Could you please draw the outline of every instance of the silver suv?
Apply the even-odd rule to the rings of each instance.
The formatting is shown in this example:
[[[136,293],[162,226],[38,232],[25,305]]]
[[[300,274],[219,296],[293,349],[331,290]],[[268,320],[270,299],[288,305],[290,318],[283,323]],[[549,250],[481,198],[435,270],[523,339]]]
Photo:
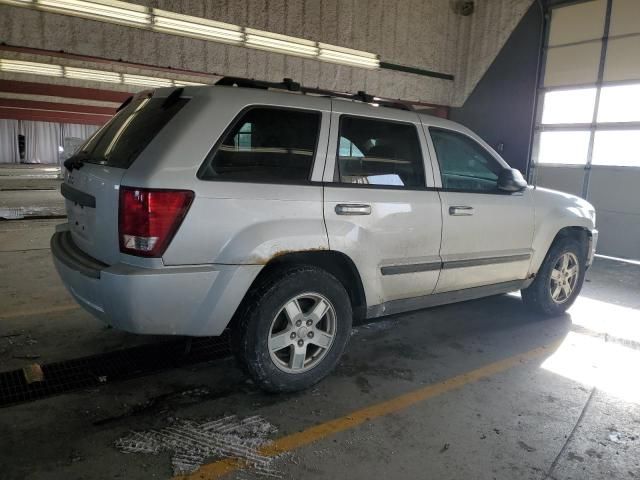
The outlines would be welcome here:
[[[308,89],[290,81],[275,84],[224,78],[217,86],[161,89],[136,95],[68,161],[63,190],[69,222],[60,226],[51,241],[56,268],[69,291],[82,307],[113,327],[136,333],[217,337],[229,328],[233,350],[246,370],[262,388],[273,391],[293,391],[313,385],[333,369],[348,343],[353,319],[371,318],[521,289],[524,303],[547,315],[561,314],[572,304],[580,290],[596,246],[595,208],[576,196],[529,186],[489,145],[463,126],[360,93],[351,95]]]

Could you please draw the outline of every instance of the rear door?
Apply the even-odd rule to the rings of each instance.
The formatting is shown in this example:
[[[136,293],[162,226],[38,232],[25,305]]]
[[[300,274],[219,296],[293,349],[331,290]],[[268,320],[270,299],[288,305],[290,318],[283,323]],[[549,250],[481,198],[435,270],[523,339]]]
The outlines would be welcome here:
[[[513,193],[504,192],[497,188],[498,173],[507,166],[471,136],[453,130],[429,127],[428,131],[437,160],[434,164],[434,170],[438,169],[442,188],[442,208],[443,228],[441,254],[443,262],[443,268],[436,289],[437,293],[525,279],[529,269],[534,225],[534,215],[530,190]]]
[[[160,91],[155,94],[144,92],[131,99],[106,125],[99,130],[69,159],[65,163],[67,169],[62,190],[65,199],[69,225],[74,243],[87,254],[107,264],[116,263],[120,257],[118,235],[118,208],[120,183],[127,170],[141,153],[163,128],[182,108],[189,100],[178,95],[166,96],[167,91]]]
[[[425,162],[427,148],[418,116],[413,112],[375,107],[333,99],[330,137],[325,174],[325,193],[324,212],[331,249],[343,252],[354,261],[363,280],[368,306],[378,305],[385,302],[430,294],[436,285],[440,268],[439,252],[441,229],[440,199],[433,187],[433,179],[429,161]]]

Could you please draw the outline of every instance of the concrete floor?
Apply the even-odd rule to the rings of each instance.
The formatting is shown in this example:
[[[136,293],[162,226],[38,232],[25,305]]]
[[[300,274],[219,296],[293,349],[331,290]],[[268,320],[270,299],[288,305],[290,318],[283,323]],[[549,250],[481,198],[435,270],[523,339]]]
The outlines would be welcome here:
[[[60,167],[51,165],[5,165],[0,165],[0,219],[14,219],[36,217],[65,216],[64,205],[64,200],[59,193],[60,183]]]
[[[598,258],[589,272],[583,293],[567,316],[543,320],[525,311],[517,295],[505,295],[401,315],[355,328],[348,351],[336,372],[312,390],[293,395],[265,395],[248,382],[230,359],[178,369],[0,409],[0,479],[5,480],[30,479],[142,479],[171,477],[170,454],[122,454],[113,443],[130,432],[164,428],[176,419],[205,420],[234,414],[241,418],[259,414],[279,429],[269,437],[275,439],[297,434],[273,465],[283,478],[530,479],[640,479],[640,321],[640,266]],[[56,221],[29,220],[0,223],[0,371],[15,369],[33,362],[47,363],[159,340],[108,330],[72,304],[51,267],[48,239]],[[237,479],[261,478],[253,471],[232,471],[224,478]],[[217,478],[214,467],[205,467],[192,478]],[[507,359],[499,368],[482,368]],[[374,405],[362,420],[362,409]],[[535,355],[522,354],[543,346]],[[18,357],[39,355],[35,361]]]

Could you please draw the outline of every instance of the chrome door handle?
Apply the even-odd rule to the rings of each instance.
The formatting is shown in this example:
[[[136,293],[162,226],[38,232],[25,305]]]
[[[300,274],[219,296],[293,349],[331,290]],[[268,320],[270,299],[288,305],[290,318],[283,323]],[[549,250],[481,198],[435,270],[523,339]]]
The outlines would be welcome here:
[[[473,215],[474,211],[473,207],[467,206],[452,206],[450,207],[449,208],[449,214],[453,216],[469,216]]]
[[[335,211],[337,215],[371,215],[371,206],[364,204],[337,204],[335,207]]]

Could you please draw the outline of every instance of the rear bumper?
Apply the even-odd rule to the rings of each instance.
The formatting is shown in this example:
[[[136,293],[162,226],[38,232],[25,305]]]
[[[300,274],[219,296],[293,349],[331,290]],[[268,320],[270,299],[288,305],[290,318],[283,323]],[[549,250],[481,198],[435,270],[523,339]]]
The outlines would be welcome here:
[[[241,300],[260,270],[260,265],[215,265],[155,268],[141,268],[122,263],[109,266],[101,263],[85,254],[74,244],[68,231],[62,231],[54,234],[51,240],[51,248],[55,266],[64,284],[76,301],[86,310],[104,322],[118,329],[141,334],[208,336],[221,334],[228,324]]]

